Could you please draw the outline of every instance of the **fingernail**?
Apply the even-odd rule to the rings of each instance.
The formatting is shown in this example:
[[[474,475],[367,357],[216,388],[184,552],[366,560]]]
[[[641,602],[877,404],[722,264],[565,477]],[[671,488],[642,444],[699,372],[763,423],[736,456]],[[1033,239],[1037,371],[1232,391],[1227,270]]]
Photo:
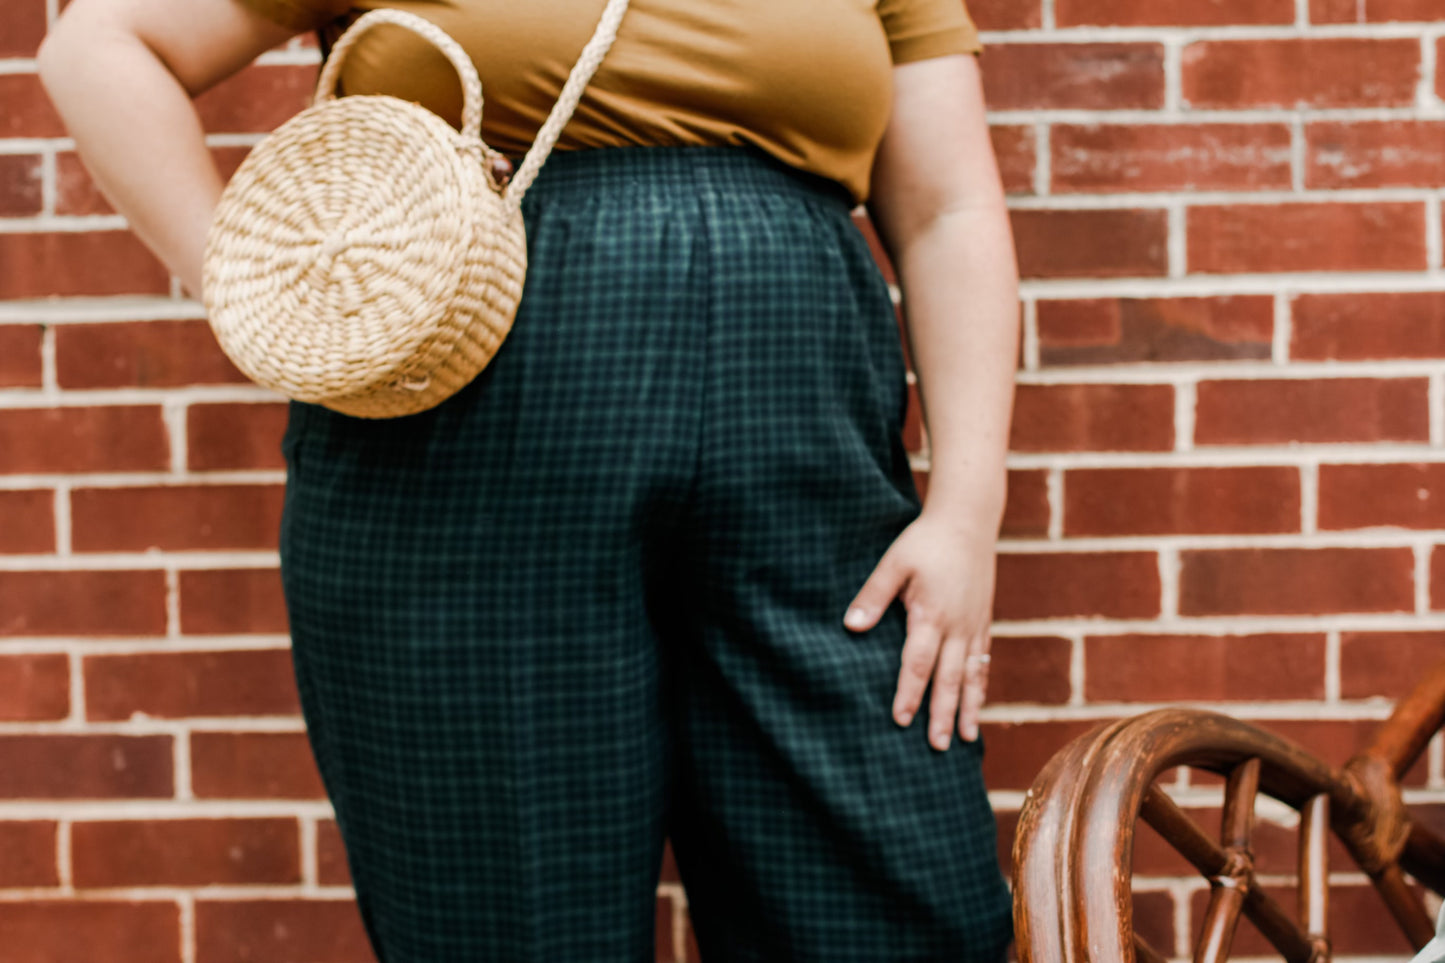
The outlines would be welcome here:
[[[939,729],[934,731],[932,741],[935,748],[941,750],[945,750],[949,747],[950,739],[950,732],[946,729]]]
[[[854,607],[849,609],[845,616],[844,622],[849,628],[858,629],[862,628],[868,623],[868,615],[867,611],[859,607]]]
[[[966,741],[973,742],[978,739],[978,728],[976,724],[969,724],[964,727],[963,737]]]
[[[911,712],[905,707],[898,706],[894,708],[893,715],[897,723],[901,726],[906,727],[911,723],[913,717]]]

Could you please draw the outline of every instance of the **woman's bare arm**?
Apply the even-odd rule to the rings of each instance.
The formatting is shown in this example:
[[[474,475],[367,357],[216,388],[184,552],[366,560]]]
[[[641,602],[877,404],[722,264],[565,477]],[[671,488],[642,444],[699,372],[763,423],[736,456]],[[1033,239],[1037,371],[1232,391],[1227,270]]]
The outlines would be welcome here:
[[[994,548],[1006,493],[1006,458],[1019,323],[1016,264],[1007,212],[986,125],[978,64],[974,57],[953,55],[895,67],[893,113],[873,171],[871,214],[900,277],[907,325],[931,447],[931,474],[922,517],[894,544],[858,597],[847,624],[867,629],[900,593],[910,614],[893,715],[903,725],[911,720],[931,679],[930,740],[945,749],[956,720],[963,738],[973,739],[986,683],[987,660],[988,649],[994,579]]]
[[[141,237],[193,294],[199,294],[205,237],[222,186],[191,99],[288,38],[291,34],[232,0],[72,0],[42,45],[38,56],[41,80],[77,144],[78,152],[101,189]]]

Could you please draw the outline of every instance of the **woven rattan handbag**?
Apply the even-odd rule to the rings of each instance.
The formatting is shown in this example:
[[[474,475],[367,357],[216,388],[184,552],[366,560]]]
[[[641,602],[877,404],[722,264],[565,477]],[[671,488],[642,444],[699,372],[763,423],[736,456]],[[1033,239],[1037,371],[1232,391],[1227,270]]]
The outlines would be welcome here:
[[[225,189],[209,233],[204,266],[204,299],[214,332],[229,358],[252,379],[291,398],[364,418],[398,417],[432,408],[460,390],[486,366],[510,328],[522,293],[527,254],[520,202],[551,151],[617,32],[629,0],[609,0],[601,20],[528,154],[504,188],[494,178],[490,164],[500,156],[481,140],[482,90],[475,66],[459,45],[427,19],[387,8],[365,14],[338,40],[319,78],[314,104],[277,129],[249,155]],[[408,27],[441,48],[462,77],[464,104],[461,132],[419,105],[384,95],[335,97],[336,84],[345,55],[362,33],[383,22]]]

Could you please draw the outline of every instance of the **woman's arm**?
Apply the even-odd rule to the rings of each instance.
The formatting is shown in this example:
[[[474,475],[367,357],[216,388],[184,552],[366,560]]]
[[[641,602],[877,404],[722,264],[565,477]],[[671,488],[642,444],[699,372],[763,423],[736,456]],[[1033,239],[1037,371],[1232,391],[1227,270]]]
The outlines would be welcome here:
[[[191,99],[291,35],[233,0],[72,0],[43,43],[38,56],[41,80],[77,144],[78,152],[101,189],[136,232],[195,295],[200,293],[204,241],[222,186]]]
[[[974,740],[986,682],[988,652],[994,578],[994,548],[1006,494],[1006,457],[1019,324],[1016,264],[1006,207],[989,139],[977,60],[970,56],[950,56],[895,67],[893,113],[874,168],[870,213],[899,274],[907,327],[931,446],[931,474],[922,515],[888,551],[850,609],[845,623],[853,629],[869,629],[900,593],[910,616],[893,716],[902,725],[911,722],[932,679],[929,737],[935,748],[947,749],[956,718],[961,736]]]

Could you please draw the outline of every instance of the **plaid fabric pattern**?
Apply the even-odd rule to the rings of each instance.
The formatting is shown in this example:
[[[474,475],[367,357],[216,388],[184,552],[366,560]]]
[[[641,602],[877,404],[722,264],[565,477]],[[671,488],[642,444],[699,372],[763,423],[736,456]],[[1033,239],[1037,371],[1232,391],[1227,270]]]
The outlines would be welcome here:
[[[291,471],[281,544],[297,674],[314,751],[337,812],[367,926],[382,963],[652,960],[654,895],[664,837],[671,834],[705,961],[998,961],[1010,934],[1008,894],[996,867],[994,822],[981,783],[978,748],[929,749],[919,720],[905,732],[888,715],[904,630],[901,607],[861,638],[843,630],[842,612],[881,554],[918,509],[900,433],[906,387],[892,304],[840,191],[739,148],[639,148],[555,155],[525,202],[531,262],[522,309],[511,337],[480,379],[435,411],[374,423],[295,404],[285,443]]]

